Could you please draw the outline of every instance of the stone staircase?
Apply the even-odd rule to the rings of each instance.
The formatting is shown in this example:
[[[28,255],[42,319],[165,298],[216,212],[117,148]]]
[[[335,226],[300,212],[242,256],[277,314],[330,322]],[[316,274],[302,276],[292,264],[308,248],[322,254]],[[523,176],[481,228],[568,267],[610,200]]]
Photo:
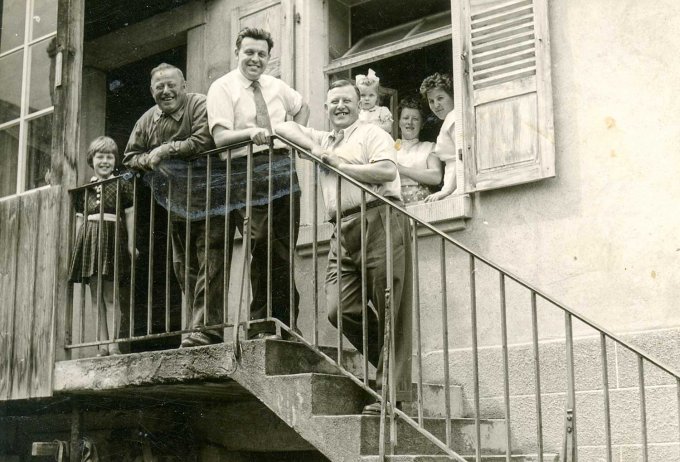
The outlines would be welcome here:
[[[240,360],[234,361],[230,344],[90,359],[58,362],[55,371],[55,393],[164,393],[183,390],[194,395],[203,389],[216,396],[223,392],[236,396],[235,387],[254,396],[313,447],[333,462],[348,461],[378,461],[379,416],[361,416],[362,407],[371,401],[369,394],[330,363],[303,344],[272,340],[242,341]],[[454,460],[403,420],[397,419],[398,439],[394,456],[388,456],[387,460],[397,462],[417,461],[421,462]],[[452,441],[454,450],[468,460],[475,460],[475,419],[464,417],[462,390],[458,387],[451,387]],[[445,439],[444,397],[443,388],[437,385],[426,385],[423,391],[425,428],[438,438]],[[501,419],[482,419],[481,430],[483,461],[505,461],[505,422]],[[347,350],[343,355],[343,367],[356,376],[362,377],[361,355]],[[515,462],[537,461],[537,456],[529,454],[515,454],[511,459]],[[558,461],[556,454],[545,454],[543,461]],[[335,349],[325,348],[324,353],[334,358]],[[415,409],[407,410],[408,415],[416,415]]]
[[[287,424],[332,461],[378,461],[379,417],[360,415],[364,405],[372,401],[371,397],[349,378],[341,374],[339,370],[302,344],[269,340],[242,343],[242,364],[248,366],[238,368],[232,377],[252,393]],[[397,427],[398,440],[394,456],[387,458],[394,461],[438,461],[453,460],[410,425],[398,418]],[[451,390],[452,448],[469,460],[475,460],[475,441],[475,419],[463,417],[462,389],[455,385]],[[444,393],[442,385],[425,385],[423,392],[425,428],[436,437],[445,440]],[[483,461],[505,460],[505,421],[501,419],[481,419]],[[357,377],[362,377],[361,355],[352,351],[344,351],[343,356],[343,367]],[[512,457],[513,461],[519,462],[539,460],[536,456],[517,454]],[[558,461],[557,456],[545,454],[544,461]],[[323,351],[331,357],[336,357],[336,350],[328,348]],[[408,414],[417,415],[414,405]]]

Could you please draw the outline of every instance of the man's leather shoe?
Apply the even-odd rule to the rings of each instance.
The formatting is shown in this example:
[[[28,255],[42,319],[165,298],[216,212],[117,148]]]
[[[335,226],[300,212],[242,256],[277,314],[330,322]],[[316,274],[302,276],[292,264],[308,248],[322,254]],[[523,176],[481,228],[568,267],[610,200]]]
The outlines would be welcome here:
[[[277,334],[264,332],[260,332],[250,339],[253,340],[282,340],[282,337]]]
[[[212,336],[202,332],[194,332],[187,336],[181,343],[180,348],[185,348],[198,346],[202,346],[220,343],[222,342],[222,339],[216,336]]]

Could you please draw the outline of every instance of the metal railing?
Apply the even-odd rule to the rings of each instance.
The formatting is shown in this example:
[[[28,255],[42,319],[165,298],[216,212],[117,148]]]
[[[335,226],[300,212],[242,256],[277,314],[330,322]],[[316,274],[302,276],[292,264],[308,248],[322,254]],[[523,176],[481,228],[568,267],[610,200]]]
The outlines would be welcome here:
[[[535,445],[533,449],[524,444],[520,450],[537,453],[537,460],[543,461],[546,453],[560,451],[559,445],[552,441],[547,448],[544,441],[545,411],[543,405],[542,372],[539,317],[552,307],[564,316],[564,338],[565,349],[564,366],[566,381],[562,390],[566,404],[563,414],[562,460],[573,461],[578,459],[577,423],[579,419],[573,333],[575,320],[592,330],[598,338],[603,412],[604,450],[607,461],[613,461],[612,412],[608,357],[612,342],[635,357],[637,366],[640,428],[639,441],[643,461],[649,460],[649,444],[647,419],[646,368],[652,367],[676,388],[676,410],[680,416],[680,375],[674,370],[618,336],[581,315],[517,276],[503,269],[431,225],[419,219],[406,209],[332,167],[327,165],[306,150],[282,138],[273,136],[289,147],[291,166],[299,154],[315,163],[312,185],[312,292],[311,296],[312,332],[300,335],[293,310],[288,320],[272,318],[272,246],[269,238],[267,248],[267,321],[276,323],[280,329],[338,367],[341,372],[381,403],[380,424],[380,455],[395,454],[398,444],[398,421],[404,422],[417,430],[443,453],[458,461],[464,460],[454,449],[451,386],[460,382],[451,376],[450,328],[461,319],[450,319],[452,291],[460,293],[460,287],[469,289],[469,325],[474,424],[474,459],[479,462],[485,454],[482,441],[482,397],[480,393],[480,356],[478,314],[480,292],[477,286],[481,266],[497,276],[495,295],[499,319],[502,373],[502,415],[505,421],[505,459],[509,462],[516,450],[513,446],[512,394],[510,389],[511,367],[509,357],[508,282],[529,294],[529,305],[533,393],[535,404]],[[319,261],[320,257],[318,208],[319,168],[324,168],[340,177],[336,190],[336,203],[340,204],[343,188],[351,185],[360,189],[362,301],[363,360],[361,374],[355,374],[343,365],[344,345],[342,316],[338,316],[334,358],[321,345],[320,336]],[[397,406],[393,366],[395,347],[393,309],[385,314],[384,339],[384,369],[387,384],[380,393],[373,390],[368,358],[368,317],[375,315],[368,305],[366,274],[366,226],[367,204],[375,199],[386,204],[387,307],[391,308],[393,242],[391,234],[391,223],[399,213],[410,222],[410,235],[413,305],[415,368],[415,415],[411,416]],[[135,295],[135,275],[143,261],[131,260],[128,306],[129,325],[126,334],[114,339],[104,340],[99,337],[100,314],[95,317],[95,340],[86,340],[84,332],[85,288],[81,285],[79,305],[73,310],[80,313],[77,343],[67,336],[67,349],[176,336],[202,330],[233,328],[234,353],[238,355],[242,330],[258,320],[250,320],[249,256],[253,186],[253,146],[250,142],[205,152],[207,185],[217,163],[222,163],[226,180],[231,178],[233,152],[240,148],[247,148],[246,187],[246,204],[236,204],[246,208],[243,226],[243,254],[238,307],[232,314],[234,322],[229,322],[229,245],[231,186],[224,187],[224,210],[217,210],[226,221],[224,239],[224,292],[221,321],[200,327],[172,328],[171,289],[172,285],[170,230],[175,224],[168,214],[164,282],[164,318],[160,329],[154,329],[154,235],[156,203],[152,196],[149,201],[149,223],[147,267],[146,333],[136,333],[134,322],[138,301]],[[442,319],[438,346],[441,350],[441,384],[444,394],[443,431],[431,431],[425,405],[423,325],[436,314]],[[423,304],[421,299],[420,248],[422,244],[418,236],[425,230],[429,234],[428,241],[439,241],[439,265],[440,305]],[[121,218],[121,181],[131,181],[134,200],[132,247],[137,245],[139,178],[120,176],[96,184],[116,183],[116,217]],[[293,200],[289,218],[290,254],[289,283],[291,308],[295,303],[294,215],[296,206]],[[272,144],[269,148],[268,219],[268,236],[272,235],[273,225]],[[452,280],[449,269],[458,260],[448,257],[451,250],[462,256],[466,281]],[[116,244],[113,283],[116,303],[120,305],[119,248]],[[339,257],[343,251],[340,245],[342,215],[339,206],[335,216],[336,251]],[[207,186],[205,216],[208,223],[216,216],[210,209],[214,192]],[[187,179],[187,210],[191,201],[192,177],[190,167]],[[71,190],[72,194],[85,194],[85,203],[93,184]],[[187,248],[191,233],[191,219],[185,222]],[[101,288],[101,237],[97,277]],[[294,171],[290,170],[289,191],[294,191]],[[93,304],[100,305],[102,294],[98,289]],[[437,281],[436,275],[428,274],[429,282]],[[119,231],[116,227],[115,241],[120,241]],[[342,302],[338,292],[338,314]],[[105,213],[102,207],[99,212],[101,220]],[[245,320],[240,314],[245,306]]]

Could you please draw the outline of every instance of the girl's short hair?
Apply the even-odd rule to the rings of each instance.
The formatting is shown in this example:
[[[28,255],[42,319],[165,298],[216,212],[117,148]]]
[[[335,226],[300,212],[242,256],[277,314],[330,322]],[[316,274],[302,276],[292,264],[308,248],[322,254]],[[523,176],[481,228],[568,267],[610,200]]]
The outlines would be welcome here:
[[[453,97],[453,86],[452,81],[449,75],[445,74],[436,73],[432,75],[425,78],[421,84],[419,92],[423,98],[427,98],[427,93],[432,90],[438,88],[442,89],[448,93],[449,95]]]
[[[105,136],[99,136],[90,143],[87,153],[87,162],[89,166],[93,168],[93,158],[97,152],[108,153],[112,153],[118,162],[118,148],[115,142],[112,138]]]
[[[399,101],[398,111],[400,117],[402,112],[406,108],[410,109],[414,109],[419,111],[422,117],[424,113],[423,105],[421,99],[414,96],[407,96],[404,98]]]

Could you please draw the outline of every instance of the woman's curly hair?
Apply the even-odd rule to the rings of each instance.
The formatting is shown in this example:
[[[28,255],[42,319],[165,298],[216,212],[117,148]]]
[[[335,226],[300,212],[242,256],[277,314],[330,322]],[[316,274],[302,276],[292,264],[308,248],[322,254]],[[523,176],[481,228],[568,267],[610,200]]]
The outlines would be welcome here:
[[[422,83],[419,90],[420,94],[425,98],[427,97],[427,93],[433,89],[440,88],[447,92],[449,95],[453,96],[453,84],[450,76],[447,74],[436,73],[432,75],[425,78]]]
[[[405,97],[400,100],[398,108],[399,114],[401,114],[402,110],[407,108],[419,110],[422,115],[424,107],[421,99],[417,97],[409,95]]]

